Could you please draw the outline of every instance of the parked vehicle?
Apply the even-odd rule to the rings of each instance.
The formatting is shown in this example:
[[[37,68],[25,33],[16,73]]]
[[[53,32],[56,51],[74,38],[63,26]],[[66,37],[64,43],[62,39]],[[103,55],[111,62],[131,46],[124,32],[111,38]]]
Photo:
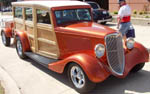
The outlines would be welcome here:
[[[12,29],[13,27],[13,17],[11,16],[2,16],[0,19],[0,24],[2,39],[2,41],[5,46],[10,46],[11,40],[11,39],[13,36],[12,37],[13,33]],[[7,33],[7,34],[6,35],[6,33]]]
[[[21,2],[16,2],[12,3],[13,9],[14,24],[12,26],[12,23],[4,28],[2,30],[1,34],[3,43],[7,46],[6,44],[11,44],[7,38],[12,38],[14,35],[16,42],[16,50],[20,58],[24,59],[28,57],[36,61],[51,70],[58,73],[62,73],[67,72],[69,79],[73,86],[78,92],[83,93],[87,92],[93,89],[97,83],[101,82],[108,78],[111,74],[119,78],[123,78],[127,76],[131,71],[136,72],[142,69],[144,65],[149,59],[149,55],[147,50],[144,46],[130,38],[126,41],[121,39],[122,37],[117,31],[102,25],[93,22],[91,11],[91,6],[86,3],[78,1],[35,1],[37,2],[31,1],[25,1]]]
[[[86,2],[91,5],[93,12],[92,10],[93,17],[95,22],[103,24],[107,24],[105,23],[110,22],[112,21],[112,17],[108,11],[104,9],[103,9],[99,6],[100,5],[95,2],[89,1],[91,2]]]
[[[2,11],[3,12],[11,12],[12,11],[11,7],[5,7],[7,8],[3,8]]]

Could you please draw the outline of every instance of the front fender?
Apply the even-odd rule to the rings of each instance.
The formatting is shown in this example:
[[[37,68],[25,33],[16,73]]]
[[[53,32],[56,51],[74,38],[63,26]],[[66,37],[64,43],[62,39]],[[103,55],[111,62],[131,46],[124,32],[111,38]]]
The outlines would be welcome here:
[[[29,43],[28,38],[25,32],[21,31],[17,31],[16,33],[16,37],[19,37],[22,43],[24,53],[26,51],[30,51],[30,47]]]
[[[138,64],[148,62],[149,60],[149,54],[147,49],[141,44],[136,42],[134,48],[125,55],[125,63],[126,61],[125,65],[125,69],[124,74],[121,78],[122,78],[126,77],[128,73],[132,70],[132,68]]]
[[[77,54],[69,57],[63,60],[50,64],[49,65],[49,69],[50,69],[56,72],[61,73],[63,72],[65,67],[69,62],[73,62],[78,64],[84,71],[88,77],[92,82],[96,82],[95,83],[104,81],[110,74],[98,59],[88,54],[82,53],[78,54]]]

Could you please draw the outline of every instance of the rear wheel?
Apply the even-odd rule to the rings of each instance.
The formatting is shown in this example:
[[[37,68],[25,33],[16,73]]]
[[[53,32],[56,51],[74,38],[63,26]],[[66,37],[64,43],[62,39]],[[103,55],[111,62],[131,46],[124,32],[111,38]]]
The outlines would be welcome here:
[[[139,71],[144,67],[145,63],[141,63],[137,65],[130,71],[133,73],[135,73]]]
[[[71,82],[74,88],[80,93],[85,93],[91,91],[96,85],[96,83],[91,82],[86,75],[83,70],[80,66],[74,63],[73,63],[69,65],[68,71],[68,75],[69,79]]]
[[[2,41],[5,46],[10,46],[10,45],[11,40],[9,36],[8,38],[4,32],[3,30],[1,33]]]
[[[25,59],[26,57],[26,55],[24,53],[22,43],[19,37],[17,37],[16,40],[16,50],[18,55],[21,59]]]

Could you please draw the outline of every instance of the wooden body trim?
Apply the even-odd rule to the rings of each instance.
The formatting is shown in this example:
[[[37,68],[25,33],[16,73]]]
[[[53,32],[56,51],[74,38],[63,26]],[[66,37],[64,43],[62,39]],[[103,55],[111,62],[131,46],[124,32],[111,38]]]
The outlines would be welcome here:
[[[15,28],[15,29],[17,32],[24,31],[27,35],[29,41],[30,47],[32,51],[33,52],[47,57],[52,58],[58,59],[60,55],[59,49],[57,41],[55,32],[54,31],[53,19],[51,14],[51,10],[48,8],[43,6],[35,5],[23,5],[13,4],[13,9],[14,11],[14,7],[22,7],[22,13],[23,17],[22,19],[20,18],[14,18],[15,25],[19,25],[20,26]],[[37,17],[36,13],[37,9],[44,10],[44,11],[48,11],[49,13],[51,24],[37,23]],[[32,8],[32,17],[33,17],[32,21],[25,20],[25,8],[29,8],[27,7]],[[38,34],[41,34],[42,32],[43,34],[39,36]],[[49,36],[50,38],[45,38],[47,35],[47,37]],[[13,10],[13,14],[14,16],[14,12]],[[22,28],[21,30],[19,29]]]

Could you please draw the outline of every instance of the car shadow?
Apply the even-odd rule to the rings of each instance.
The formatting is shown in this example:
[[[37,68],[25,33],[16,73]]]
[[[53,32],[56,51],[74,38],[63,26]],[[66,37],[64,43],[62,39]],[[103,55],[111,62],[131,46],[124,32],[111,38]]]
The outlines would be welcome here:
[[[93,91],[90,93],[88,94],[100,94],[98,93],[105,94],[135,94],[139,93],[138,94],[150,92],[150,88],[149,86],[150,82],[149,77],[150,79],[150,72],[148,71],[142,70],[136,73],[130,73],[126,78],[122,79],[117,78],[113,76],[109,77],[108,79],[101,83],[97,84],[97,86],[94,91]]]
[[[149,88],[150,82],[150,72],[145,70],[142,70],[136,73],[130,73],[126,78],[122,79],[116,78],[118,77],[111,76],[103,82],[97,84],[96,88],[92,91],[88,93],[85,94],[133,94],[150,92],[150,86]],[[71,88],[73,88],[71,84],[70,84],[66,75],[64,74],[59,74],[48,69],[34,61],[30,59],[25,60],[30,63],[39,69],[43,71],[49,75],[50,76],[51,76],[60,82],[70,87]]]
[[[10,46],[8,47],[12,48],[16,48],[15,44],[10,44]]]
[[[45,67],[35,61],[31,59],[26,59],[26,61],[30,63],[37,68],[43,71],[49,75],[53,77],[57,80],[61,82],[70,87],[71,87],[70,83],[68,81],[67,75],[63,74],[60,74],[48,69],[48,68]],[[62,78],[63,78],[63,79],[62,80]]]

